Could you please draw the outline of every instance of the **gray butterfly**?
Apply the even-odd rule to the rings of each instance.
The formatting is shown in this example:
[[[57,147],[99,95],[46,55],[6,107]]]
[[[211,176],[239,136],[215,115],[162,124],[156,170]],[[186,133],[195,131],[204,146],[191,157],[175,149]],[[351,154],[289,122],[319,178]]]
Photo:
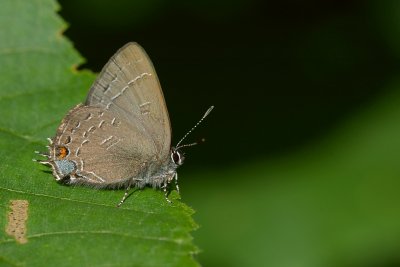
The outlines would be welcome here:
[[[162,188],[168,201],[168,185],[175,179],[176,189],[179,193],[177,169],[183,162],[184,158],[179,148],[197,144],[179,145],[182,141],[210,112],[213,107],[209,108],[202,118],[178,143],[176,147],[171,147],[171,127],[167,109],[160,84],[152,63],[143,49],[137,43],[128,43],[118,51],[107,63],[90,89],[85,104],[80,104],[70,110],[61,123],[54,138],[49,139],[49,153],[38,153],[48,158],[37,162],[51,166],[55,179],[68,184],[79,184],[92,186],[98,188],[123,188],[127,189],[118,207],[124,202],[131,187],[143,188],[147,185],[157,188]]]

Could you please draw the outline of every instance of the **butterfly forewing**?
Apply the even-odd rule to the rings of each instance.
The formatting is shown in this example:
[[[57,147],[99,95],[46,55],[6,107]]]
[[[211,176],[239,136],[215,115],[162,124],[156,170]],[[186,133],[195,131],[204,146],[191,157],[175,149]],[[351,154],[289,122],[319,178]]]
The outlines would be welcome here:
[[[169,156],[171,137],[171,131],[169,118],[167,109],[161,87],[155,70],[149,58],[143,49],[137,43],[128,43],[117,52],[109,61],[105,66],[91,88],[86,101],[86,105],[91,106],[98,107],[116,114],[120,117],[133,121],[145,132],[150,140],[157,148],[156,156],[160,159],[165,159]],[[141,146],[144,145],[137,140],[135,146]]]

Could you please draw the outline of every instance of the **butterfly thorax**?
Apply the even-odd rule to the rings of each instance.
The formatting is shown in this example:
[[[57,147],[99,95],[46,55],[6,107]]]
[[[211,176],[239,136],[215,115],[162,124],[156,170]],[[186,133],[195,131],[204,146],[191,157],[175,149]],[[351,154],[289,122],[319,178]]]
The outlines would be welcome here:
[[[132,177],[132,185],[135,187],[142,188],[148,185],[155,188],[159,188],[166,184],[169,184],[173,179],[176,173],[177,166],[173,163],[168,161],[160,165],[155,162],[147,167],[149,168],[144,168],[142,173],[136,177]]]

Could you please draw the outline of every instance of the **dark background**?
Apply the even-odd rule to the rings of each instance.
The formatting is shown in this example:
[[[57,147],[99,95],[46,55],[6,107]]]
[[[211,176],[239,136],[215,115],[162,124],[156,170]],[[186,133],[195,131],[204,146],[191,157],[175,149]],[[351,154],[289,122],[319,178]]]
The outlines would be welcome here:
[[[98,72],[116,50],[129,41],[136,41],[146,49],[156,67],[164,92],[172,121],[175,143],[195,123],[208,106],[215,105],[215,110],[212,115],[187,141],[205,137],[210,148],[192,148],[188,160],[192,164],[228,164],[284,152],[305,144],[330,130],[339,121],[359,107],[369,102],[380,92],[382,83],[398,69],[398,64],[378,25],[379,14],[372,2],[351,0],[347,1],[290,0],[280,1],[188,1],[97,1],[95,5],[89,1],[69,1],[60,1],[62,7],[61,14],[70,25],[66,34],[88,62],[81,67]]]
[[[62,0],[60,14],[70,25],[65,33],[72,41],[77,49],[88,61],[79,68],[86,68],[99,72],[108,59],[122,46],[129,41],[135,41],[143,46],[153,61],[161,82],[172,122],[175,143],[192,127],[211,104],[216,108],[203,124],[188,138],[187,143],[203,137],[207,139],[204,145],[187,149],[187,161],[180,174],[185,202],[192,204],[199,214],[197,219],[204,229],[197,232],[200,247],[205,251],[199,258],[208,266],[244,266],[248,261],[238,262],[207,247],[212,235],[207,232],[207,223],[214,224],[207,211],[207,206],[202,206],[202,197],[212,193],[219,194],[217,189],[200,193],[212,186],[216,178],[192,179],[186,178],[191,170],[218,172],[218,182],[227,186],[236,178],[251,188],[252,176],[221,175],[225,170],[235,173],[234,167],[244,166],[267,159],[280,158],[305,148],[321,140],[339,125],[387,93],[385,87],[388,80],[399,72],[399,16],[400,10],[398,1],[317,0],[249,1],[242,0],[226,1],[165,1],[161,0],[133,1],[124,0],[106,1],[94,1]],[[397,260],[369,265],[357,264],[352,266],[400,266]],[[235,197],[221,194],[223,198],[232,198],[232,206],[237,204]],[[246,240],[236,239],[243,248],[247,246]],[[218,231],[224,231],[224,223],[218,222],[221,226]],[[274,180],[273,175],[261,179]],[[276,266],[286,266],[275,261]],[[249,207],[243,206],[241,210],[246,211]],[[206,241],[202,236],[208,236]]]

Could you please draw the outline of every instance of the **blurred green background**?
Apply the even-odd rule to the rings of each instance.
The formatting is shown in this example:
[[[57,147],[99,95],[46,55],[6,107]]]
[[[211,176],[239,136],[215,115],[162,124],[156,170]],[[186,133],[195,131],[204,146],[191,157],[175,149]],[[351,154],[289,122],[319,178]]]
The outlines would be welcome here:
[[[354,0],[302,0],[264,1],[260,0],[204,1],[129,0],[101,1],[62,0],[60,15],[71,25],[65,33],[88,62],[79,68],[88,68],[98,72],[114,52],[128,41],[136,41],[144,47],[153,61],[161,81],[173,126],[175,144],[211,104],[216,106],[213,113],[188,141],[206,137],[206,144],[188,150],[186,163],[179,173],[183,200],[196,210],[195,218],[202,228],[194,233],[195,242],[203,251],[198,257],[203,266],[346,266],[387,267],[400,266],[400,137],[400,65],[400,2],[395,0],[370,1]]]

